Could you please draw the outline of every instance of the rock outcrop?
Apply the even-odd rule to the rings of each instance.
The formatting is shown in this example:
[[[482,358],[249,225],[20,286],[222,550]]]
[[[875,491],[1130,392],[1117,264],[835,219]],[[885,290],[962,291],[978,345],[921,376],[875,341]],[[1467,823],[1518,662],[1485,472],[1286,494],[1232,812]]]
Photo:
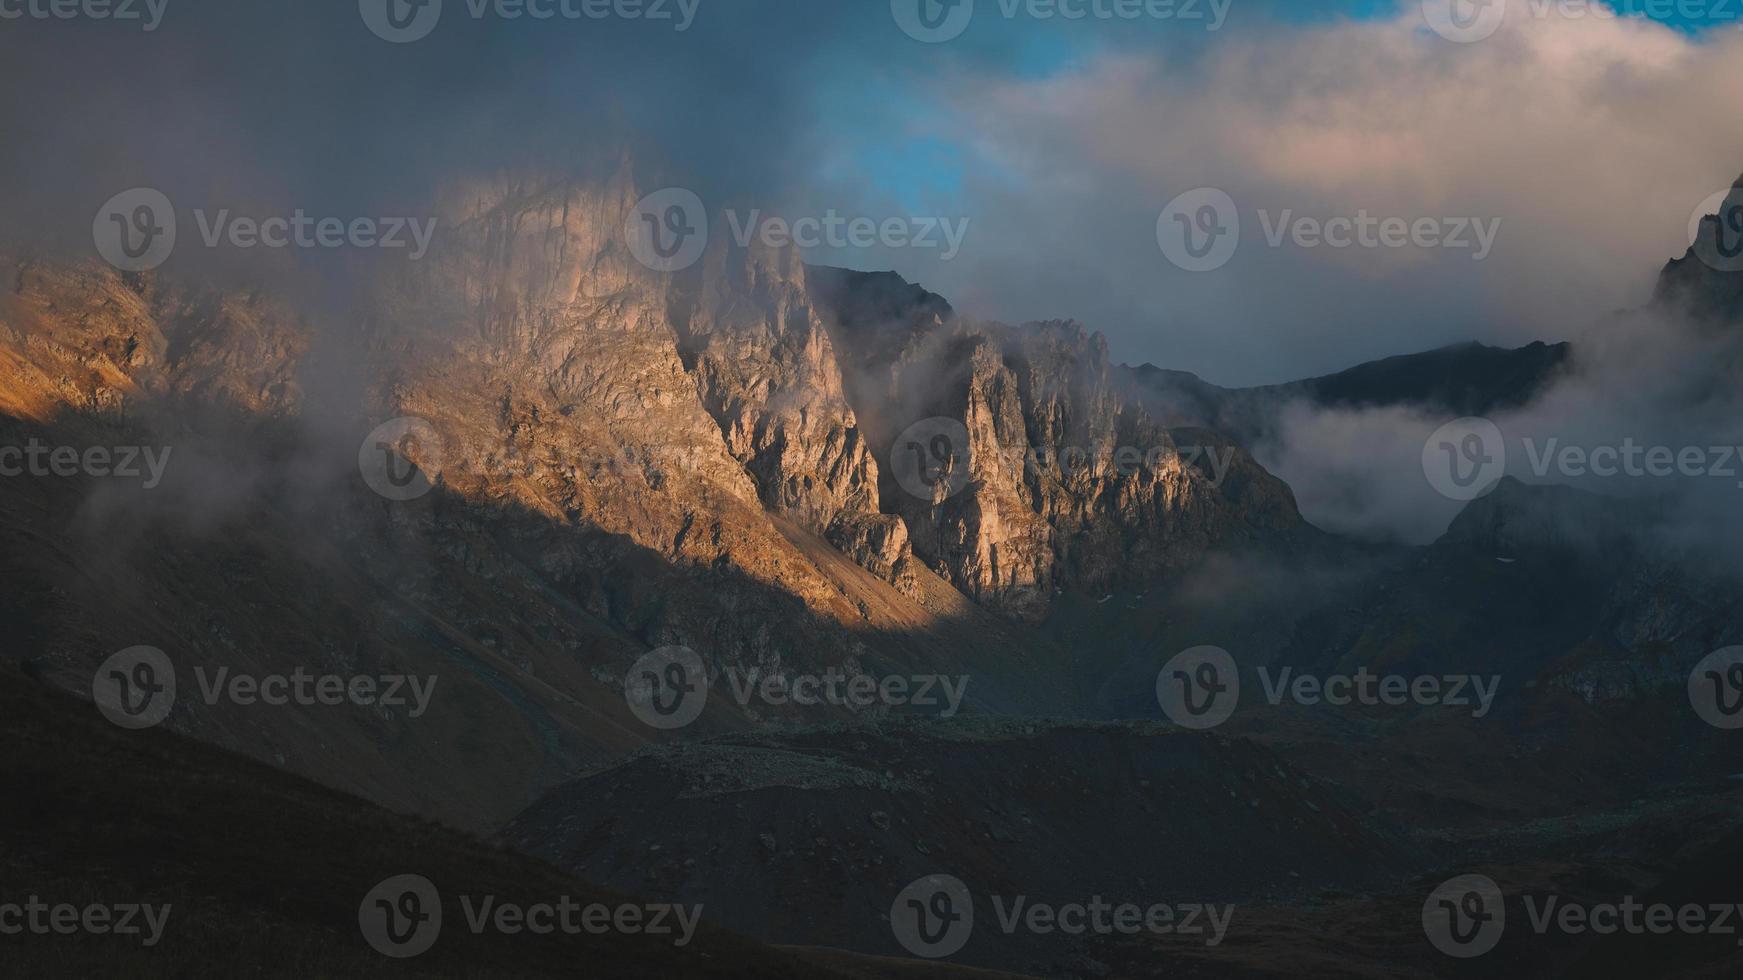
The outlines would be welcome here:
[[[889,579],[908,554],[907,531],[898,518],[878,512],[878,469],[846,395],[833,344],[807,292],[804,266],[795,250],[738,246],[717,235],[701,262],[699,274],[685,278],[672,302],[672,321],[685,362],[695,377],[704,406],[719,425],[729,451],[753,477],[764,505],[819,533],[868,568]]]
[[[1743,316],[1743,177],[1739,177],[1715,214],[1704,217],[1699,223],[1696,239],[1682,257],[1672,259],[1661,273],[1654,297],[1655,304],[1708,319],[1735,320]]]
[[[903,515],[917,554],[964,592],[1020,618],[1040,618],[1059,589],[1091,592],[1149,581],[1190,565],[1216,546],[1301,527],[1291,492],[1231,440],[1208,430],[1167,430],[1114,378],[1104,338],[1070,322],[1035,323],[1017,327],[961,319],[945,302],[891,275],[814,269],[811,277],[847,365],[848,391],[885,475],[881,486],[884,509]]]

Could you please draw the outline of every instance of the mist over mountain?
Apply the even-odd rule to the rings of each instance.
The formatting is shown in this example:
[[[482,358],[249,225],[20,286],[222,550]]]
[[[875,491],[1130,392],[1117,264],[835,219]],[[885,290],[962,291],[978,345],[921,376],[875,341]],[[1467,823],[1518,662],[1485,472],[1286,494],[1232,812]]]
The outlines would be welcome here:
[[[1426,30],[1419,2],[1365,16],[1263,0],[1231,4],[1218,30],[1205,19],[1033,18],[1026,3],[982,13],[951,43],[923,44],[901,32],[884,3],[837,10],[783,0],[697,6],[687,23],[676,0],[660,5],[667,18],[504,16],[496,2],[449,0],[426,37],[392,44],[366,30],[356,10],[174,0],[153,32],[125,22],[27,20],[0,38],[0,57],[52,98],[0,100],[2,237],[88,252],[90,215],[115,192],[154,186],[186,212],[429,217],[445,188],[506,172],[605,178],[630,145],[649,188],[691,188],[711,209],[802,216],[968,218],[960,250],[835,242],[809,250],[812,263],[900,271],[978,318],[1011,322],[1074,318],[1106,333],[1119,360],[1191,371],[1225,387],[1283,383],[1398,354],[1475,340],[1501,347],[1574,339],[1607,312],[1640,305],[1659,263],[1687,245],[1687,215],[1736,174],[1743,142],[1723,127],[1735,69],[1733,30],[1692,37],[1638,18],[1560,15],[1561,5],[1509,0],[1509,28],[1486,44],[1450,45]],[[1490,256],[1474,261],[1475,249],[1273,247],[1265,223],[1365,215],[1499,222]],[[1242,245],[1229,268],[1202,277],[1155,265],[1155,212],[1178,194],[1208,184],[1228,191],[1242,214]],[[298,250],[294,263],[319,267],[299,288],[337,293],[366,251]],[[255,267],[284,253],[180,249],[172,264]],[[1317,86],[1291,84],[1311,64]]]

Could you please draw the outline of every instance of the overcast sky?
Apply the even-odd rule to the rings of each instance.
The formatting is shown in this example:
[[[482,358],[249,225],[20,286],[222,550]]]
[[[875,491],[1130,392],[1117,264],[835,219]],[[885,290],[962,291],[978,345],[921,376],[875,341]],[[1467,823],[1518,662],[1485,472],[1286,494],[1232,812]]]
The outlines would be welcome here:
[[[514,18],[480,0],[448,0],[426,38],[396,45],[373,34],[362,16],[379,0],[321,5],[250,0],[162,0],[161,24],[0,18],[0,235],[87,249],[93,212],[116,190],[160,187],[181,207],[291,209],[338,215],[412,213],[448,180],[508,168],[594,167],[629,146],[644,184],[691,187],[709,206],[800,217],[931,218],[968,223],[956,255],[924,247],[811,248],[810,261],[900,271],[973,314],[1009,320],[1073,318],[1107,334],[1116,359],[1194,371],[1224,385],[1274,382],[1470,338],[1505,344],[1578,338],[1599,315],[1643,301],[1662,262],[1684,249],[1692,210],[1743,171],[1743,131],[1732,122],[1743,81],[1743,32],[1685,0],[1674,23],[1582,13],[1585,5],[1513,0],[1491,35],[1468,44],[1435,33],[1421,3],[1066,0],[1086,18],[1041,17],[1051,5],[979,0],[969,18],[929,0],[664,0],[673,20],[632,17]],[[1157,241],[1169,202],[1200,187],[1225,191],[1242,226],[1235,253],[1209,272],[1180,268]],[[1451,239],[1447,244],[1330,248],[1290,221],[1369,218]],[[918,13],[938,13],[949,39],[929,41]]]

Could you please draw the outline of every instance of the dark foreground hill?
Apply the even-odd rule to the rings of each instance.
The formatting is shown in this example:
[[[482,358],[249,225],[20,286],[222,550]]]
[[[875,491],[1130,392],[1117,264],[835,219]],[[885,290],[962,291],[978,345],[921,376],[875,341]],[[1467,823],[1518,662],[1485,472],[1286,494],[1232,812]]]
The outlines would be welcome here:
[[[8,666],[0,666],[0,821],[6,842],[0,871],[0,903],[170,906],[157,941],[147,949],[142,936],[22,933],[3,937],[6,976],[240,977],[466,976],[471,977],[897,977],[914,975],[908,966],[842,954],[774,949],[704,923],[686,945],[655,936],[471,933],[457,896],[496,896],[499,903],[555,903],[566,895],[579,905],[636,903],[541,864],[431,823],[399,815],[255,762],[162,730],[128,732],[108,724],[92,706],[62,695]],[[414,958],[391,960],[368,946],[359,928],[359,907],[377,883],[398,874],[422,874],[443,894],[444,925],[432,949]],[[925,975],[992,976],[942,967]]]
[[[641,894],[721,906],[722,924],[771,941],[821,943],[869,953],[901,955],[889,923],[892,900],[917,878],[944,873],[962,880],[973,894],[978,925],[957,961],[1064,977],[1092,973],[1111,937],[998,930],[994,895],[1066,906],[1100,896],[1111,903],[1190,905],[1290,896],[1306,887],[1396,885],[1421,858],[1395,834],[1357,815],[1351,799],[1327,781],[1308,777],[1256,743],[1147,725],[956,721],[732,736],[660,748],[554,791],[504,831],[505,842],[577,873]]]

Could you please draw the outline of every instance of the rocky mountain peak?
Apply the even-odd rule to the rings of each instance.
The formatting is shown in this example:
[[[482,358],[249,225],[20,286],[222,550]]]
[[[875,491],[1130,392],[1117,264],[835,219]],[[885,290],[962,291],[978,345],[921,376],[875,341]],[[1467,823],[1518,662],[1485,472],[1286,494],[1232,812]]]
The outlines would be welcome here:
[[[1060,589],[1097,591],[1161,576],[1196,561],[1209,548],[1248,536],[1278,533],[1301,525],[1291,493],[1228,439],[1178,441],[1111,377],[1106,339],[1069,320],[1010,326],[962,318],[932,294],[887,275],[813,270],[813,291],[847,364],[847,387],[885,477],[880,488],[883,509],[903,516],[918,556],[968,595],[1022,619],[1043,616]],[[955,458],[921,465],[922,476],[958,464],[963,477],[921,485],[891,476],[899,437],[924,433],[924,446]]]
[[[1703,319],[1734,320],[1743,316],[1743,176],[1739,176],[1714,212],[1699,219],[1692,244],[1682,257],[1671,260],[1660,274],[1654,297],[1654,305],[1688,312]]]
[[[717,422],[728,449],[754,479],[763,504],[819,533],[880,575],[891,576],[908,554],[906,530],[897,518],[878,512],[878,469],[847,396],[835,349],[808,292],[805,267],[796,249],[738,245],[722,236],[712,240],[697,273],[682,279],[671,304],[671,318],[681,356],[696,380],[703,406]]]

